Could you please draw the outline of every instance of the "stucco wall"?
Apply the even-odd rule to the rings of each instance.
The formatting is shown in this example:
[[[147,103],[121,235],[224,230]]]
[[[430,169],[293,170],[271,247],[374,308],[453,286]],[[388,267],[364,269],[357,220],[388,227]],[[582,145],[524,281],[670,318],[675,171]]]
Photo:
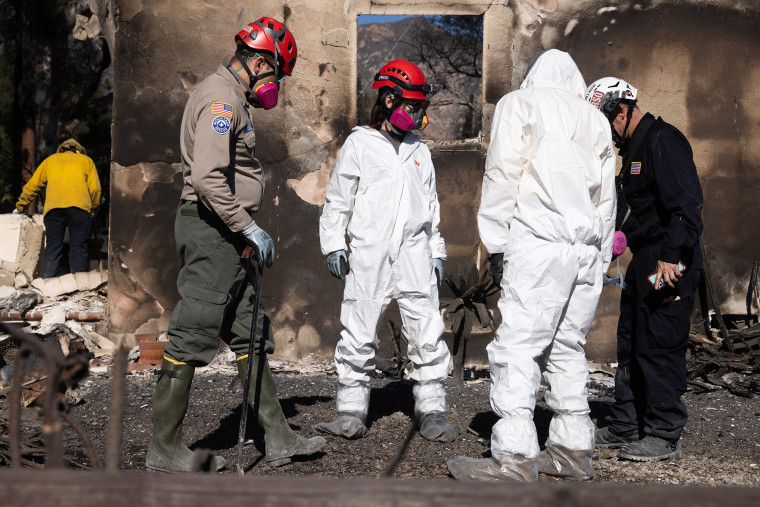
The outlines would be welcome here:
[[[295,35],[300,53],[293,77],[286,79],[280,106],[273,111],[256,111],[257,154],[266,168],[265,207],[256,219],[277,241],[277,260],[264,279],[263,303],[272,316],[279,357],[297,360],[311,353],[328,358],[338,338],[342,283],[329,276],[319,251],[317,225],[332,164],[355,119],[357,16],[365,14],[484,14],[484,142],[432,144],[442,211],[442,229],[449,251],[448,269],[453,270],[466,261],[477,239],[476,220],[487,135],[495,102],[519,83],[525,63],[536,50],[555,47],[572,53],[589,83],[606,74],[618,74],[640,88],[640,105],[681,128],[692,143],[705,192],[706,236],[721,297],[739,311],[757,242],[751,233],[760,216],[756,165],[760,149],[751,143],[758,128],[758,113],[749,105],[757,95],[757,58],[760,42],[756,28],[760,9],[751,2],[727,2],[716,0],[626,2],[533,0],[509,2],[294,0],[283,2],[233,1],[217,4],[195,0],[119,0],[114,53],[115,65],[109,304],[111,334],[164,331],[177,298],[173,222],[180,189],[179,126],[183,108],[192,87],[232,56],[234,34],[245,24],[265,14],[284,21]],[[613,358],[617,291],[606,288],[596,324],[589,338],[589,352],[598,358]],[[483,358],[479,346],[469,348],[475,358]]]

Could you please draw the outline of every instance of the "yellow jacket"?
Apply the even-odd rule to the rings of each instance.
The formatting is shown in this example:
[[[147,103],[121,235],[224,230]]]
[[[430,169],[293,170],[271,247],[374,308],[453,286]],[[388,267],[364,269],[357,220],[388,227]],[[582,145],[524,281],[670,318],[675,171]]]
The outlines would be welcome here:
[[[99,179],[94,163],[91,158],[83,154],[72,152],[55,153],[44,160],[24,187],[16,206],[19,211],[23,211],[37,196],[42,188],[47,185],[44,209],[46,215],[50,210],[58,208],[77,207],[91,213],[100,203],[101,189]]]

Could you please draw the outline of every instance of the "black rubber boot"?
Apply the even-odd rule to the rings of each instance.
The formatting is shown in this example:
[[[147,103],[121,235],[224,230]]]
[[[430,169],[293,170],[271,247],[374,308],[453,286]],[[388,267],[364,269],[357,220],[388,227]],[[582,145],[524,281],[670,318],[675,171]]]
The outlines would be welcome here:
[[[191,472],[193,463],[193,452],[181,442],[182,424],[188,407],[190,388],[194,373],[194,367],[186,364],[176,364],[164,359],[161,368],[161,373],[156,386],[153,407],[153,434],[150,446],[146,457],[146,469],[164,472]],[[216,457],[216,470],[225,467],[223,458]]]
[[[265,432],[265,442],[266,462],[273,467],[277,467],[290,463],[292,457],[311,455],[321,450],[327,442],[323,437],[317,436],[307,439],[292,431],[286,419],[279,403],[273,378],[266,357],[262,360],[259,355],[254,355],[254,363],[252,369],[249,396],[249,404],[253,407],[255,397],[257,372],[259,367],[263,368],[261,380],[260,403],[258,411],[258,421]],[[237,361],[240,378],[244,387],[248,363],[247,357]]]

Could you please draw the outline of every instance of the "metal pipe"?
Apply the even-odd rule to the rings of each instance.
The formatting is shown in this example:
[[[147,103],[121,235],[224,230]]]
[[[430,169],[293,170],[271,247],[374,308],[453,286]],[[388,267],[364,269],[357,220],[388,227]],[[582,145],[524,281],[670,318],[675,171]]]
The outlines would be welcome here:
[[[41,311],[30,311],[23,314],[17,311],[0,311],[0,321],[4,322],[23,321],[40,321],[46,313]],[[106,320],[106,312],[65,312],[65,320],[72,320],[80,322],[89,322]]]

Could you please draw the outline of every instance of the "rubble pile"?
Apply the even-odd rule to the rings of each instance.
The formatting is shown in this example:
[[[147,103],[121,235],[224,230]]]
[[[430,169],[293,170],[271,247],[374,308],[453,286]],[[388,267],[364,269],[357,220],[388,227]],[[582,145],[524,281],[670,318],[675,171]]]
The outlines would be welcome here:
[[[111,363],[116,346],[104,336],[107,301],[107,274],[98,272],[70,274],[55,278],[35,280],[18,288],[11,287],[0,300],[0,322],[16,325],[24,331],[38,336],[42,342],[53,344],[66,356],[73,352],[85,353],[94,361]],[[46,389],[46,366],[42,358],[32,355],[25,361],[23,379],[22,406],[30,406]],[[14,361],[22,345],[0,330],[0,396],[7,394],[14,370]],[[73,390],[65,394],[71,403],[79,402],[80,394]]]
[[[707,391],[719,389],[726,389],[733,394],[749,398],[756,394],[760,394],[760,323],[728,331],[728,340],[720,340],[713,341],[701,335],[691,334],[690,355],[687,365],[689,385]]]
[[[720,389],[726,389],[734,395],[750,398],[760,391],[760,250],[756,253],[748,283],[746,298],[746,313],[736,314],[722,313],[714,290],[708,267],[707,255],[702,244],[703,256],[705,260],[704,275],[698,291],[703,332],[691,332],[687,363],[687,380],[691,386],[703,392]],[[711,302],[713,313],[708,312],[708,295]],[[756,304],[758,314],[751,311]]]
[[[44,464],[45,448],[41,430],[37,429],[33,433],[25,435],[20,447],[22,465],[26,467],[40,470],[44,469]],[[9,426],[6,418],[0,417],[0,467],[8,468],[12,465],[9,433],[8,428]]]

